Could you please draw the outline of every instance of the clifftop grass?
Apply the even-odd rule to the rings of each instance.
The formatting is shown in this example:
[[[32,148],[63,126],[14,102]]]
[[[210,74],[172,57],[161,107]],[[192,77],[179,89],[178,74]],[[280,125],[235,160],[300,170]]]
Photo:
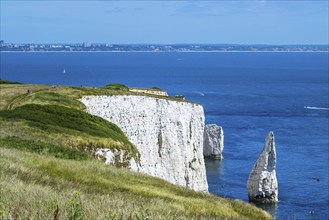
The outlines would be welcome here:
[[[198,105],[199,104],[177,98],[168,96],[161,96],[152,94],[131,92],[128,87],[120,84],[110,84],[103,87],[89,87],[67,86],[52,86],[48,85],[28,84],[0,84],[0,109],[12,109],[19,106],[27,104],[54,104],[72,108],[81,109],[80,110],[84,108],[83,104],[77,101],[83,96],[94,95],[107,95],[111,96],[116,95],[134,95],[145,96],[175,101],[180,102],[190,103]]]

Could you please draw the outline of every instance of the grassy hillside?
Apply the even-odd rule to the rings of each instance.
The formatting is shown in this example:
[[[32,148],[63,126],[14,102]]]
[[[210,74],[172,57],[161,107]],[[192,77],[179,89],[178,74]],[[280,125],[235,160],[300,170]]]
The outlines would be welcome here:
[[[266,213],[244,202],[219,198],[211,195],[194,192],[168,183],[162,180],[141,174],[131,172],[125,169],[120,169],[104,165],[101,161],[91,160],[80,161],[60,159],[47,155],[41,155],[10,149],[0,148],[1,155],[0,159],[1,175],[0,207],[3,219],[53,219],[58,209],[59,219],[271,219]]]
[[[101,161],[96,160],[93,156],[96,148],[108,148],[125,150],[125,157],[127,161],[133,156],[138,162],[139,154],[137,150],[117,126],[101,118],[85,113],[83,104],[77,100],[81,95],[96,94],[128,94],[124,86],[120,85],[110,86],[106,88],[68,87],[61,86],[10,84],[0,84],[0,177],[0,219],[271,219],[268,214],[253,206],[240,201],[224,199],[207,194],[197,193],[168,183],[160,179],[132,172],[126,169],[107,166]],[[117,167],[126,167],[126,163],[118,164]]]

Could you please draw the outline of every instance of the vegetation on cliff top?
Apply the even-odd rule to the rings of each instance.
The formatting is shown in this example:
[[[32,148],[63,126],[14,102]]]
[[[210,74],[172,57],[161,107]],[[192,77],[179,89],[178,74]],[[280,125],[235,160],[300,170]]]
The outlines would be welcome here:
[[[137,173],[131,172],[124,168],[115,168],[95,159],[93,155],[96,148],[109,148],[122,149],[129,153],[128,157],[139,157],[138,151],[117,126],[103,119],[84,112],[84,105],[76,99],[84,95],[115,94],[128,94],[129,91],[107,88],[80,87],[15,84],[1,84],[0,91],[0,175],[0,219],[178,219],[270,219],[269,215],[256,207],[240,201],[224,199],[207,194],[199,193],[170,184],[160,179]],[[120,167],[127,164],[119,164]]]
[[[129,91],[129,88],[126,86],[122,84],[109,84],[100,88],[114,90],[126,91]]]
[[[19,82],[16,82],[5,80],[0,79],[0,84],[23,84]]]

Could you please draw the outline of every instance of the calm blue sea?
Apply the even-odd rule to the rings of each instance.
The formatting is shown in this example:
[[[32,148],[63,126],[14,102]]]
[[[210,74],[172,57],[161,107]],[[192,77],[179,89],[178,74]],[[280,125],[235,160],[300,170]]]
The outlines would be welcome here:
[[[121,83],[131,87],[151,87],[156,86],[166,90],[172,95],[183,94],[190,100],[200,103],[205,107],[206,123],[215,123],[223,127],[225,135],[224,161],[206,161],[209,192],[222,196],[248,201],[246,185],[249,174],[263,147],[265,138],[269,131],[274,130],[277,149],[277,176],[279,184],[279,203],[275,206],[263,207],[279,219],[328,219],[328,180],[329,110],[305,109],[304,106],[329,108],[328,97],[328,53],[269,53],[265,52],[243,53],[171,53],[1,53],[1,79],[33,83],[100,86],[111,83]],[[308,214],[312,209],[316,213],[312,216]],[[317,182],[314,178],[320,178]]]

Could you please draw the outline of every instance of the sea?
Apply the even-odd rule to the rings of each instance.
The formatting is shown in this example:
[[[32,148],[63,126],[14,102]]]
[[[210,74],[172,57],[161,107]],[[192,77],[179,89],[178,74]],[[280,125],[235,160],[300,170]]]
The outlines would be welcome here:
[[[274,131],[277,154],[277,171],[279,202],[274,205],[259,206],[267,211],[277,219],[329,219],[328,185],[329,117],[329,83],[328,79],[329,53],[325,52],[192,52],[79,52],[1,52],[1,79],[23,82],[57,85],[98,86],[114,83],[120,83],[132,87],[158,87],[167,91],[171,95],[183,95],[189,100],[203,105],[207,124],[216,124],[223,127],[225,137],[224,144],[223,161],[206,160],[206,167],[209,191],[218,196],[248,201],[247,190],[248,176],[264,145],[268,131]]]

